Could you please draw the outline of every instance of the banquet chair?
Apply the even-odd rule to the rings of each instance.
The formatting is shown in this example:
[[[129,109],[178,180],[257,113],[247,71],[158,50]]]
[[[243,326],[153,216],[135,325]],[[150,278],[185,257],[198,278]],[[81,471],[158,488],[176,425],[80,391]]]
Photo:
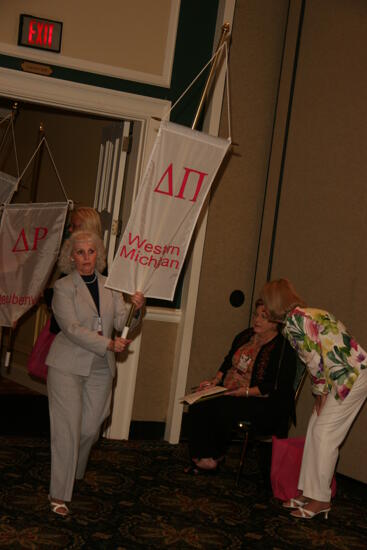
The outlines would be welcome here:
[[[240,485],[239,484],[244,464],[249,441],[249,438],[252,437],[258,441],[270,445],[272,442],[272,436],[275,434],[269,434],[257,433],[251,421],[245,420],[241,420],[237,423],[237,427],[241,435],[243,432],[243,439],[239,463],[236,475],[236,486]],[[293,386],[294,390],[294,401],[296,405],[304,380],[307,374],[305,364],[297,357],[296,372]]]

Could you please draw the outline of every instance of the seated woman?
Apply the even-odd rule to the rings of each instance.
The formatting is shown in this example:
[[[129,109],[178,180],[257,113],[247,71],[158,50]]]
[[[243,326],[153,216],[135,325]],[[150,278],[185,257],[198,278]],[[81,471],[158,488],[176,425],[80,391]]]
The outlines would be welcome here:
[[[221,384],[229,390],[225,395],[202,401],[199,401],[189,407],[189,448],[192,466],[185,471],[196,474],[202,471],[215,470],[223,457],[231,437],[233,428],[239,420],[250,420],[256,430],[266,434],[273,434],[279,437],[287,437],[290,416],[294,419],[294,391],[293,387],[296,370],[297,355],[279,332],[277,323],[270,321],[262,301],[257,299],[253,321],[253,326],[237,335],[215,378],[211,381],[205,381],[200,384],[199,389]]]

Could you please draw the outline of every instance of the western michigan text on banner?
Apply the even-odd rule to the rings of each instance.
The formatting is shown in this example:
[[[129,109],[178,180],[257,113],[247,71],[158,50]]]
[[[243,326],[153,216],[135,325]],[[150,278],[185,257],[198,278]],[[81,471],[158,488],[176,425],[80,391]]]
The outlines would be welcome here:
[[[16,321],[28,310],[37,303],[39,297],[50,275],[59,251],[69,203],[51,203],[49,204],[13,204],[4,206],[0,226],[0,326],[11,326]]]
[[[191,237],[200,212],[213,180],[230,145],[230,140],[219,138],[169,122],[162,122],[136,201],[106,282],[106,287],[132,294],[137,290],[142,292],[148,297],[172,300]]]

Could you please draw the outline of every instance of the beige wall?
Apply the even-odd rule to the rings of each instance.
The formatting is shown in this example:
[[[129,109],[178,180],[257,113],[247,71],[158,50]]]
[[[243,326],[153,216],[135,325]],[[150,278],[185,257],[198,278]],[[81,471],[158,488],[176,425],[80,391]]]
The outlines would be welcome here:
[[[165,421],[168,404],[171,376],[171,371],[174,358],[175,343],[177,334],[177,325],[173,323],[166,323],[154,321],[144,321],[143,334],[136,385],[132,415],[133,420],[154,421],[161,422]]]
[[[62,48],[60,54],[49,54],[49,63],[59,63],[60,56],[70,59],[102,64],[127,70],[159,76],[163,75],[166,58],[166,45],[173,12],[180,3],[175,0],[133,0],[105,0],[104,2],[87,0],[63,0],[62,2],[46,0],[11,0],[0,0],[0,51],[1,43],[16,47],[18,38],[19,15],[23,13],[63,22]],[[33,59],[43,61],[43,56],[37,50],[26,48],[18,48],[17,56],[32,54]],[[68,62],[64,58],[62,64],[67,66]]]

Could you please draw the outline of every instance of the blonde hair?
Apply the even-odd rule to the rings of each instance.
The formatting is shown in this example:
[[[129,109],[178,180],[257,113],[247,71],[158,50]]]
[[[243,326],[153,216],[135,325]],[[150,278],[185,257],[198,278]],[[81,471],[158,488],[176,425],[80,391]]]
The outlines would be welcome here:
[[[74,209],[71,214],[71,220],[73,215],[77,215],[80,219],[82,223],[81,230],[90,231],[97,234],[97,235],[102,236],[102,226],[100,216],[98,212],[94,208],[83,206],[79,206]]]
[[[306,305],[303,299],[298,294],[289,280],[285,279],[278,279],[276,280],[270,281],[265,284],[260,292],[260,297],[263,301],[264,305],[269,312],[272,319],[278,322],[282,322],[288,312],[298,305],[302,307]]]
[[[254,314],[258,308],[261,307],[266,307],[264,303],[263,299],[259,298],[255,301],[255,303]],[[278,324],[277,325],[277,330],[280,331],[280,326],[270,315],[268,319],[270,322]]]
[[[75,268],[74,262],[72,261],[71,256],[73,250],[76,242],[85,241],[91,241],[96,248],[97,255],[95,268],[101,273],[104,269],[106,265],[106,253],[103,242],[100,236],[91,231],[81,230],[71,234],[70,238],[66,240],[62,246],[58,262],[58,266],[62,273],[70,274]]]

